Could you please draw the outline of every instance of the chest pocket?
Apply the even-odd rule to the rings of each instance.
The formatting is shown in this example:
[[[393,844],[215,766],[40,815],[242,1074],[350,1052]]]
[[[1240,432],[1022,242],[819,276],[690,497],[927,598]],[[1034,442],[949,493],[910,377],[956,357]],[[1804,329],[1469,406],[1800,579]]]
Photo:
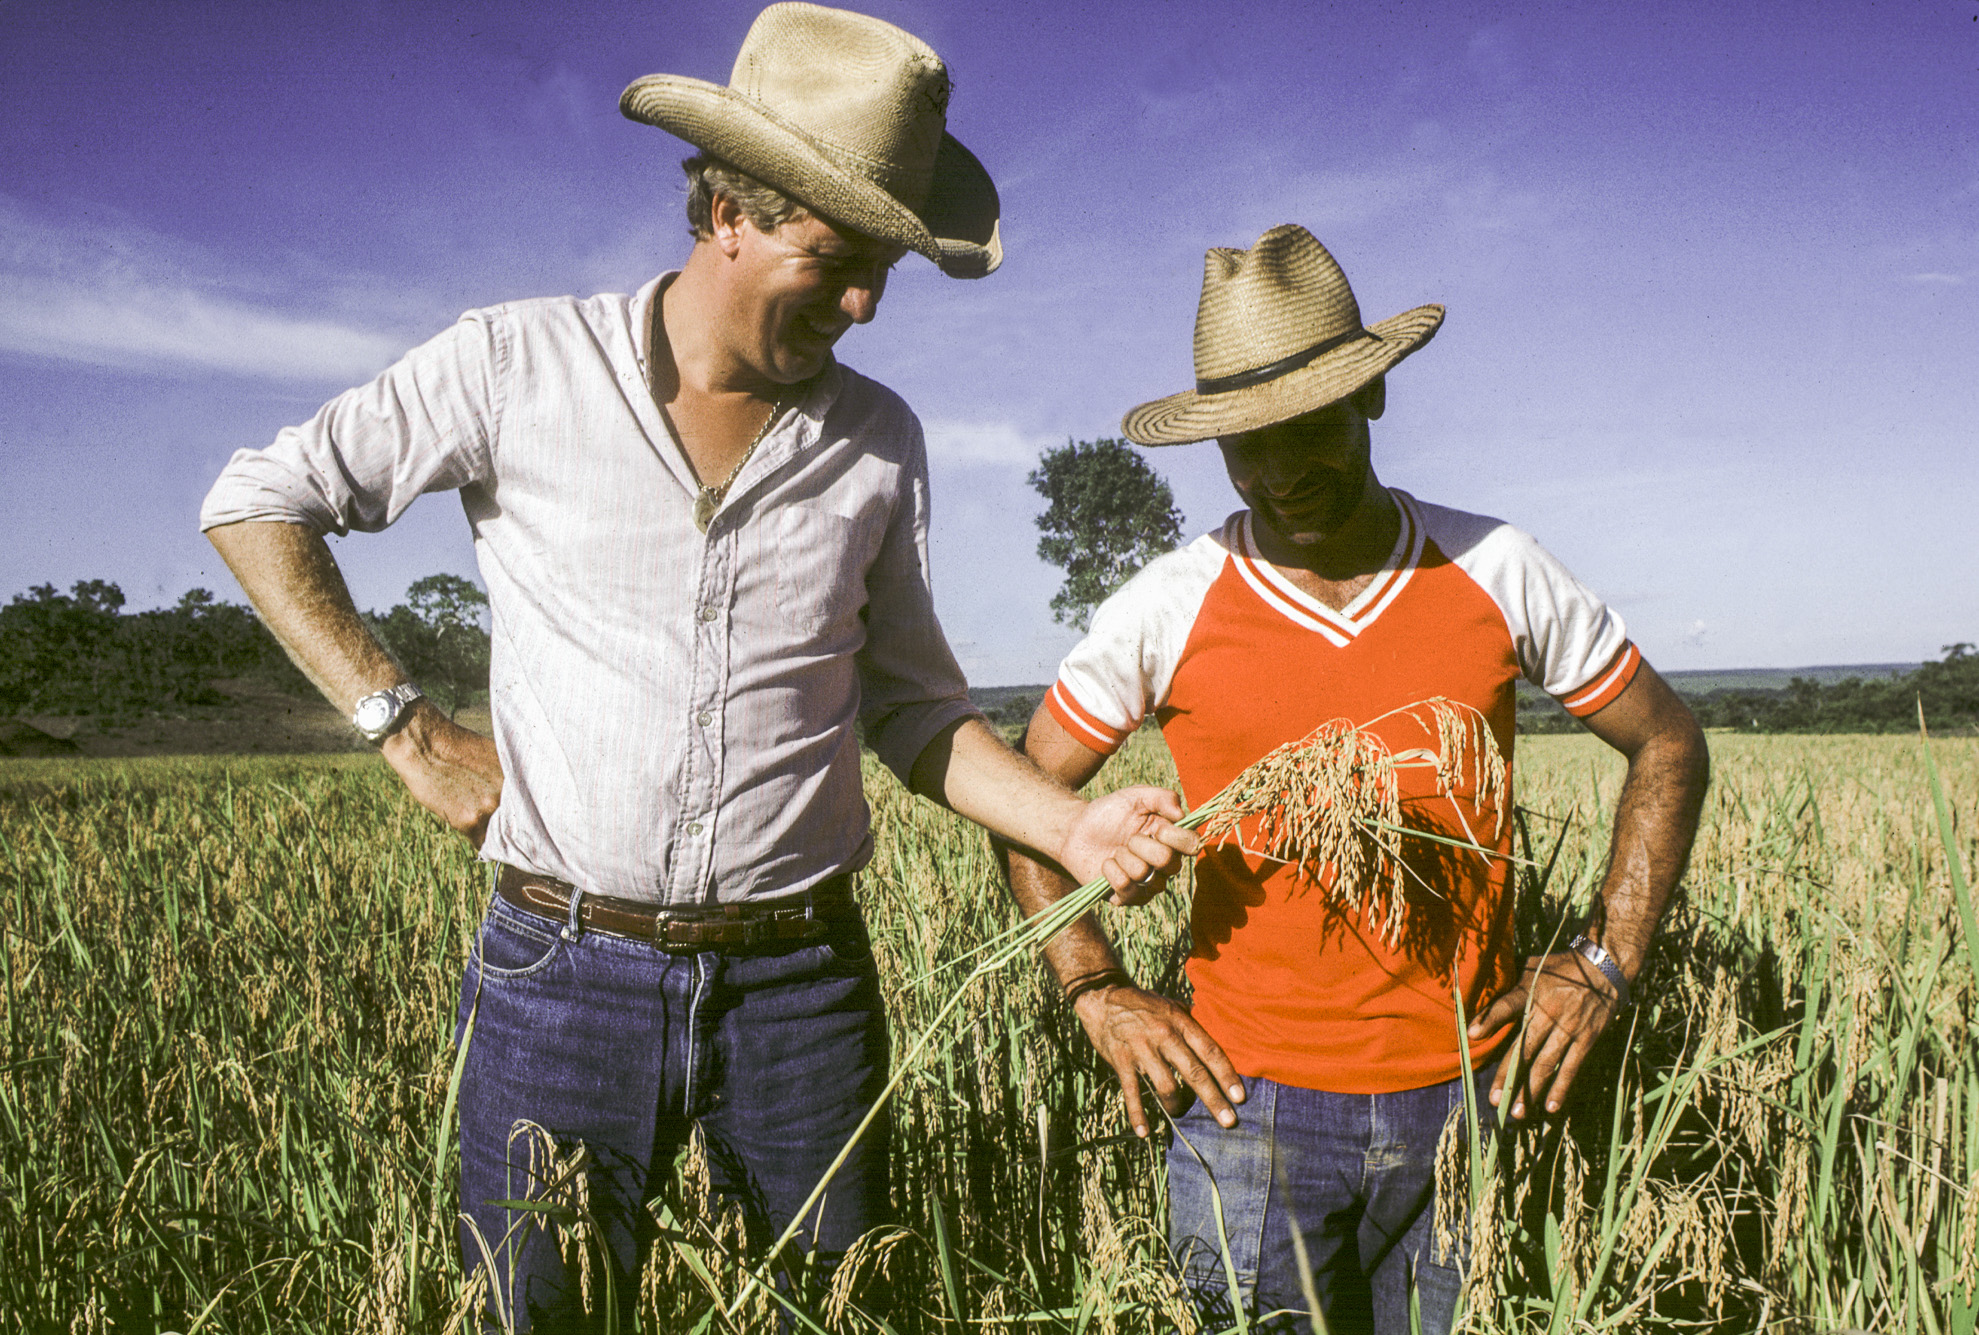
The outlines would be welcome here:
[[[782,508],[777,517],[777,599],[779,612],[795,630],[808,634],[818,634],[857,614],[866,599],[865,576],[868,560],[866,536],[859,524],[831,512],[795,505]]]

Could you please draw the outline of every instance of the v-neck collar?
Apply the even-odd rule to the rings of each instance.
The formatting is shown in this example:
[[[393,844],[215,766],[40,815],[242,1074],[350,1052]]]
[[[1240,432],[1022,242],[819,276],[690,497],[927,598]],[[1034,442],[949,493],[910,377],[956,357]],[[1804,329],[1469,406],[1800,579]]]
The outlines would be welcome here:
[[[1252,531],[1253,517],[1249,510],[1238,512],[1225,524],[1224,545],[1240,576],[1265,604],[1300,626],[1320,634],[1337,647],[1345,648],[1392,604],[1413,577],[1424,547],[1424,528],[1411,496],[1390,488],[1402,520],[1395,544],[1383,568],[1347,606],[1336,610],[1301,590],[1259,553]]]

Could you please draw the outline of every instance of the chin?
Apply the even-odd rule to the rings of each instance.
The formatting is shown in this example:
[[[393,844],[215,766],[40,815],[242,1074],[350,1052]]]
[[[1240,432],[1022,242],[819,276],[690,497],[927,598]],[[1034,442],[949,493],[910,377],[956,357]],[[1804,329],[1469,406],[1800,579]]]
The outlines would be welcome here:
[[[824,355],[798,354],[787,353],[774,359],[766,373],[766,378],[779,385],[788,386],[797,384],[815,375],[822,367],[826,359]]]
[[[831,357],[833,342],[807,342],[786,346],[779,350],[776,360],[777,371],[786,377],[786,383],[793,383],[814,376]]]
[[[1308,547],[1322,544],[1334,536],[1334,527],[1316,527],[1310,519],[1291,521],[1259,512],[1254,508],[1254,515],[1281,541],[1300,547]]]

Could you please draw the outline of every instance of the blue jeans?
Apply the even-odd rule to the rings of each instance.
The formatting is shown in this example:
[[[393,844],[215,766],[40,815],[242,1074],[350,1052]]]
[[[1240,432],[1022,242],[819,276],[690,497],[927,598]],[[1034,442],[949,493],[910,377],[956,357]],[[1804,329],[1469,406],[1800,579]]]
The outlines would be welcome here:
[[[1211,1188],[1213,1175],[1240,1290],[1257,1316],[1283,1310],[1300,1314],[1266,1328],[1304,1331],[1310,1325],[1291,1234],[1295,1226],[1302,1233],[1313,1282],[1332,1335],[1371,1331],[1379,1335],[1409,1335],[1412,1289],[1425,1335],[1448,1332],[1468,1262],[1468,1253],[1439,1257],[1434,1246],[1435,1152],[1447,1120],[1463,1104],[1462,1079],[1421,1089],[1376,1095],[1351,1095],[1307,1090],[1254,1077],[1235,1129],[1225,1130],[1197,1104],[1179,1119],[1167,1154],[1172,1250],[1185,1282],[1208,1318],[1228,1320],[1231,1310]],[[1476,1075],[1477,1103],[1486,1132],[1494,1124],[1489,1069]]]
[[[566,1152],[582,1141],[590,1209],[609,1245],[619,1300],[628,1305],[636,1294],[641,1253],[655,1226],[645,1204],[672,1181],[676,1155],[697,1120],[703,1127],[716,1199],[741,1203],[757,1246],[782,1232],[883,1087],[889,1058],[884,1013],[866,930],[856,918],[836,923],[822,943],[673,955],[636,940],[586,930],[573,940],[557,925],[495,899],[484,918],[462,982],[460,1032],[472,1012],[474,1027],[460,1086],[461,1207],[495,1255],[495,1290],[518,1330],[581,1329],[577,1276],[566,1274],[554,1239],[532,1215],[497,1203],[539,1196],[526,1140],[510,1134],[524,1120],[544,1127]],[[884,1217],[888,1198],[886,1128],[882,1120],[869,1130],[786,1255],[839,1252]],[[468,1272],[485,1262],[484,1247],[464,1221],[460,1239]]]

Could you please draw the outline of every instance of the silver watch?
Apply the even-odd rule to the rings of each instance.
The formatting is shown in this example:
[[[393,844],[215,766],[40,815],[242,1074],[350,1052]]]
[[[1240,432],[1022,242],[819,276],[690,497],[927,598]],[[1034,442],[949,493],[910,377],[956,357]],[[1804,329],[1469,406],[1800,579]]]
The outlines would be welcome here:
[[[412,703],[423,697],[423,691],[414,683],[406,682],[388,689],[367,695],[357,702],[352,719],[353,726],[368,742],[379,743],[399,729],[405,721]]]
[[[1583,935],[1577,934],[1570,944],[1570,949],[1579,954],[1600,971],[1616,989],[1618,1007],[1625,1008],[1631,1003],[1632,990],[1628,980],[1610,953]]]

